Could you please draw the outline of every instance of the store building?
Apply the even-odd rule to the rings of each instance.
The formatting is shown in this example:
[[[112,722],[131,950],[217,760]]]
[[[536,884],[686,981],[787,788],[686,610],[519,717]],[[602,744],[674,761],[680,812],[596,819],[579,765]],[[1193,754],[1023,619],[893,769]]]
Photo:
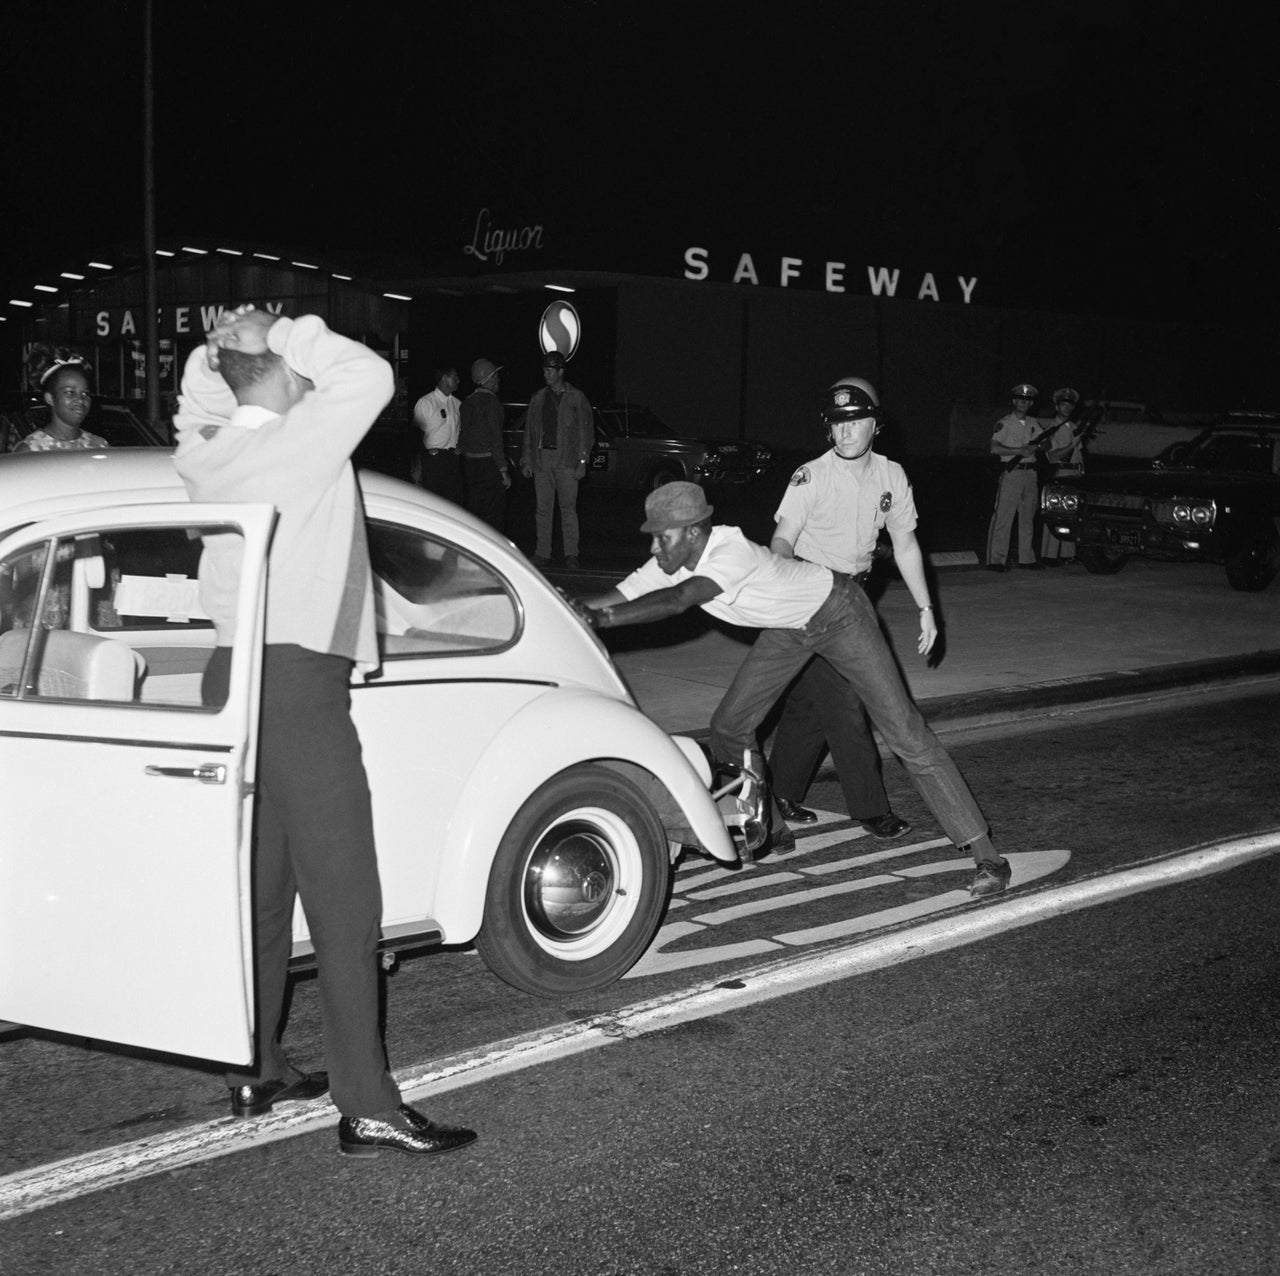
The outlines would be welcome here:
[[[865,375],[880,387],[901,453],[938,456],[986,451],[992,414],[1006,411],[1008,386],[1029,379],[1046,391],[1070,383],[1087,398],[1122,398],[1172,407],[1222,409],[1268,394],[1277,325],[1172,322],[1062,313],[1006,304],[980,270],[944,262],[862,259],[840,242],[785,243],[778,238],[741,243],[657,228],[641,242],[615,240],[608,223],[574,227],[507,218],[483,208],[465,216],[431,256],[398,263],[370,252],[359,267],[238,245],[169,245],[158,254],[160,385],[166,396],[176,392],[182,360],[220,308],[248,300],[286,314],[318,312],[336,329],[366,342],[394,363],[398,390],[386,421],[407,424],[413,401],[431,387],[433,366],[453,364],[464,374],[480,355],[503,366],[503,397],[520,401],[540,386],[545,314],[552,302],[569,303],[575,327],[569,376],[594,402],[641,402],[683,436],[747,438],[804,450],[819,441],[814,405],[821,388],[842,375]],[[17,315],[24,339],[75,345],[96,363],[99,393],[143,396],[146,382],[142,271],[83,266],[31,295]]]

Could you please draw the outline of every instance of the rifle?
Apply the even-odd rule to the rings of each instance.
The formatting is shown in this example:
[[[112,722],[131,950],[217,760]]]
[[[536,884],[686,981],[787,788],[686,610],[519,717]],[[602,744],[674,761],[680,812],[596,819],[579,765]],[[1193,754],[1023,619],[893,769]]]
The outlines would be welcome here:
[[[1052,424],[1045,428],[1025,445],[1043,451],[1042,444],[1047,444],[1048,439],[1059,427],[1060,423],[1055,420]],[[1001,460],[1000,465],[1003,472],[1011,472],[1024,460],[1029,459],[1019,455],[1015,455]]]

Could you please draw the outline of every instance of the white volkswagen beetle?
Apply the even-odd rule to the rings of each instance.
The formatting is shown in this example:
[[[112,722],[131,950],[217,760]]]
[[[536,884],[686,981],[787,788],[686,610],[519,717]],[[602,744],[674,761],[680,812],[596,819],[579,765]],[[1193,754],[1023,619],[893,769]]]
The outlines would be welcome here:
[[[219,1060],[249,1059],[252,1015],[248,872],[269,506],[190,504],[165,450],[113,450],[0,458],[0,1017],[28,1025]],[[620,977],[648,947],[665,910],[672,859],[690,845],[728,863],[738,858],[728,826],[751,825],[755,796],[710,794],[711,771],[695,741],[670,737],[641,712],[595,635],[513,545],[464,511],[400,481],[362,474],[383,663],[379,675],[351,688],[372,793],[387,946],[471,942],[504,981],[548,997],[600,987]],[[201,707],[199,686],[214,634],[199,606],[196,576],[203,536],[237,535],[245,553],[228,703],[221,710]],[[304,918],[297,912],[295,957],[309,952]],[[308,740],[297,739],[297,765],[307,766]]]

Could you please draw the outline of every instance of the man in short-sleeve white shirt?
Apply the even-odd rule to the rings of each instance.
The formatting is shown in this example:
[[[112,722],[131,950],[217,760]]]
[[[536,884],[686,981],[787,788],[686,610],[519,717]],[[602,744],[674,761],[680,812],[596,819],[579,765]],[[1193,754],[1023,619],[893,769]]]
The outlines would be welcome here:
[[[722,766],[735,767],[756,753],[758,728],[782,692],[815,653],[823,656],[855,687],[884,738],[903,763],[947,836],[978,862],[970,892],[978,897],[1002,892],[1009,883],[1012,868],[995,851],[985,821],[959,771],[911,701],[866,595],[848,576],[814,564],[781,557],[747,540],[737,528],[711,526],[712,509],[699,485],[679,481],[659,488],[646,497],[643,531],[651,535],[650,560],[608,592],[580,603],[582,618],[598,629],[647,622],[678,615],[696,606],[731,623],[762,629],[711,719],[711,751]],[[795,842],[776,811],[771,813],[772,849],[786,849]]]

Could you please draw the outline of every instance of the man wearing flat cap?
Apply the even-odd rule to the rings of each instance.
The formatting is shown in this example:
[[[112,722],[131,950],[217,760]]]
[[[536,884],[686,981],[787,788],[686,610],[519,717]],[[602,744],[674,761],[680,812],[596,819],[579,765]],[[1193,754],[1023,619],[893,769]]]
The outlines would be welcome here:
[[[551,563],[552,528],[555,505],[559,503],[565,567],[576,569],[579,565],[579,524],[576,506],[579,482],[585,477],[587,460],[594,440],[593,412],[585,394],[565,380],[566,358],[560,351],[549,351],[541,360],[545,386],[534,394],[527,411],[522,457],[522,473],[534,482],[536,503],[535,520],[536,533],[535,564],[542,567]]]
[[[1039,421],[1029,415],[1038,393],[1036,386],[1021,382],[1011,389],[1012,410],[995,424],[990,449],[1001,464],[993,516],[990,524],[987,547],[987,565],[992,571],[1006,572],[1012,529],[1016,519],[1018,542],[1018,567],[1040,568],[1033,544],[1033,530],[1038,501],[1037,450],[1045,440],[1046,432]]]
[[[782,557],[747,539],[738,527],[711,525],[712,510],[700,485],[675,481],[648,494],[642,531],[650,535],[650,559],[609,592],[582,603],[584,619],[601,629],[665,619],[696,606],[729,623],[761,630],[711,719],[711,750],[720,763],[732,767],[756,752],[758,727],[787,686],[814,655],[821,655],[853,686],[883,738],[901,760],[947,836],[978,863],[969,891],[977,897],[1001,893],[1009,883],[1012,868],[994,849],[985,820],[960,773],[910,699],[866,595],[850,576],[807,561]]]

